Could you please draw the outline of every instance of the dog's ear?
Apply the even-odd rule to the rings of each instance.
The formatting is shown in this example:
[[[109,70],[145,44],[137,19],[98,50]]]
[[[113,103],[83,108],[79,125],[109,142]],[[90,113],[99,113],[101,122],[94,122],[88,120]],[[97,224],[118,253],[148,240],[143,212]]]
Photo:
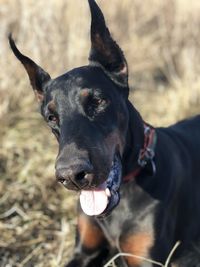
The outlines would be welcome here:
[[[128,88],[128,68],[127,63],[122,51],[115,41],[111,37],[109,30],[106,25],[104,17],[100,9],[94,0],[88,0],[91,12],[91,49],[89,57],[90,64],[102,67],[112,80],[120,86]]]
[[[44,96],[43,87],[44,89],[44,84],[51,79],[50,75],[46,72],[39,66],[33,61],[29,58],[21,53],[16,46],[11,34],[10,34],[8,38],[9,38],[9,43],[12,50],[15,55],[18,59],[23,65],[27,72],[32,86],[36,96],[39,102],[43,101]]]

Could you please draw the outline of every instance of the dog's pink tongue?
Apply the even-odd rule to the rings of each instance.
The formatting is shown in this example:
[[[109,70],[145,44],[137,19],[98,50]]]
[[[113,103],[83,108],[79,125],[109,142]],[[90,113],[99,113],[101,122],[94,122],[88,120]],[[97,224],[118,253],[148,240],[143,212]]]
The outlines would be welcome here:
[[[80,196],[80,202],[82,209],[84,212],[86,214],[90,216],[99,215],[106,209],[108,202],[108,197],[105,189],[100,189],[98,190],[82,190]]]

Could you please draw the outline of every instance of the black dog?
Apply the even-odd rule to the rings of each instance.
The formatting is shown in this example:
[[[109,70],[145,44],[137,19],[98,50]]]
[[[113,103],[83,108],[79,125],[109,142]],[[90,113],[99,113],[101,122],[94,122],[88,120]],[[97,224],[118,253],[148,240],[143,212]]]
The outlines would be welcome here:
[[[168,128],[154,128],[144,123],[141,117],[128,100],[129,89],[128,82],[128,69],[126,61],[121,50],[113,40],[105,23],[103,15],[94,0],[89,0],[92,18],[91,31],[91,49],[89,57],[89,65],[74,69],[55,79],[51,79],[49,74],[27,57],[20,53],[11,37],[9,38],[11,47],[15,55],[23,64],[29,76],[32,87],[41,105],[41,113],[51,128],[59,143],[59,152],[56,163],[56,177],[66,188],[80,192],[80,202],[76,243],[74,255],[67,267],[101,267],[109,257],[118,252],[131,253],[139,257],[125,257],[120,259],[117,266],[156,266],[145,261],[142,257],[164,263],[176,242],[181,241],[180,245],[173,256],[171,262],[172,266],[187,267],[193,267],[200,266],[200,252],[199,248],[200,226],[200,116],[180,122]]]

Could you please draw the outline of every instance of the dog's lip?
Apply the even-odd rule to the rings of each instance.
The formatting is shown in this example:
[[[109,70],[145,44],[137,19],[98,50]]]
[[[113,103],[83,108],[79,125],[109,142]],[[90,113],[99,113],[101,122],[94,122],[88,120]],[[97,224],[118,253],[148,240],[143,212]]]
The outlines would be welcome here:
[[[87,190],[81,190],[80,199],[80,203],[83,210],[87,215],[92,216],[104,217],[105,216],[109,213],[118,205],[120,198],[119,188],[120,188],[122,173],[122,168],[121,159],[119,153],[115,153],[110,172],[108,176],[107,180],[97,187],[95,188],[91,188]]]
[[[106,209],[98,216],[100,217],[104,217],[108,215],[118,204],[120,200],[120,193],[119,191],[121,183],[122,175],[122,165],[121,158],[119,153],[116,153],[113,160],[111,170],[109,174],[108,178],[106,181],[107,186],[106,187],[106,193],[108,197],[108,203]]]

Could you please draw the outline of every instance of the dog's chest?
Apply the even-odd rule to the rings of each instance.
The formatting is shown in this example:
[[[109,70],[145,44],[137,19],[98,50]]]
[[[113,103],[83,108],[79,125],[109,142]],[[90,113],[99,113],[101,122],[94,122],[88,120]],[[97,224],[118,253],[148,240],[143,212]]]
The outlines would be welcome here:
[[[114,247],[116,247],[119,241],[121,235],[125,226],[126,221],[130,219],[129,218],[128,214],[130,214],[130,211],[127,205],[124,205],[123,201],[120,201],[120,203],[118,207],[113,211],[111,216],[110,216],[105,219],[101,220],[98,221],[106,237],[109,241],[110,244]]]
[[[153,231],[155,209],[156,209],[158,203],[154,200],[145,192],[144,192],[139,188],[137,188],[130,190],[130,186],[126,186],[121,192],[121,199],[119,204],[117,208],[112,211],[111,215],[104,219],[98,221],[104,233],[110,244],[114,247],[120,248],[122,243],[125,238],[130,237],[134,239],[139,237],[144,240],[144,237],[148,236],[147,240],[151,235],[151,244],[154,237],[154,229]],[[137,185],[133,185],[134,188]]]

